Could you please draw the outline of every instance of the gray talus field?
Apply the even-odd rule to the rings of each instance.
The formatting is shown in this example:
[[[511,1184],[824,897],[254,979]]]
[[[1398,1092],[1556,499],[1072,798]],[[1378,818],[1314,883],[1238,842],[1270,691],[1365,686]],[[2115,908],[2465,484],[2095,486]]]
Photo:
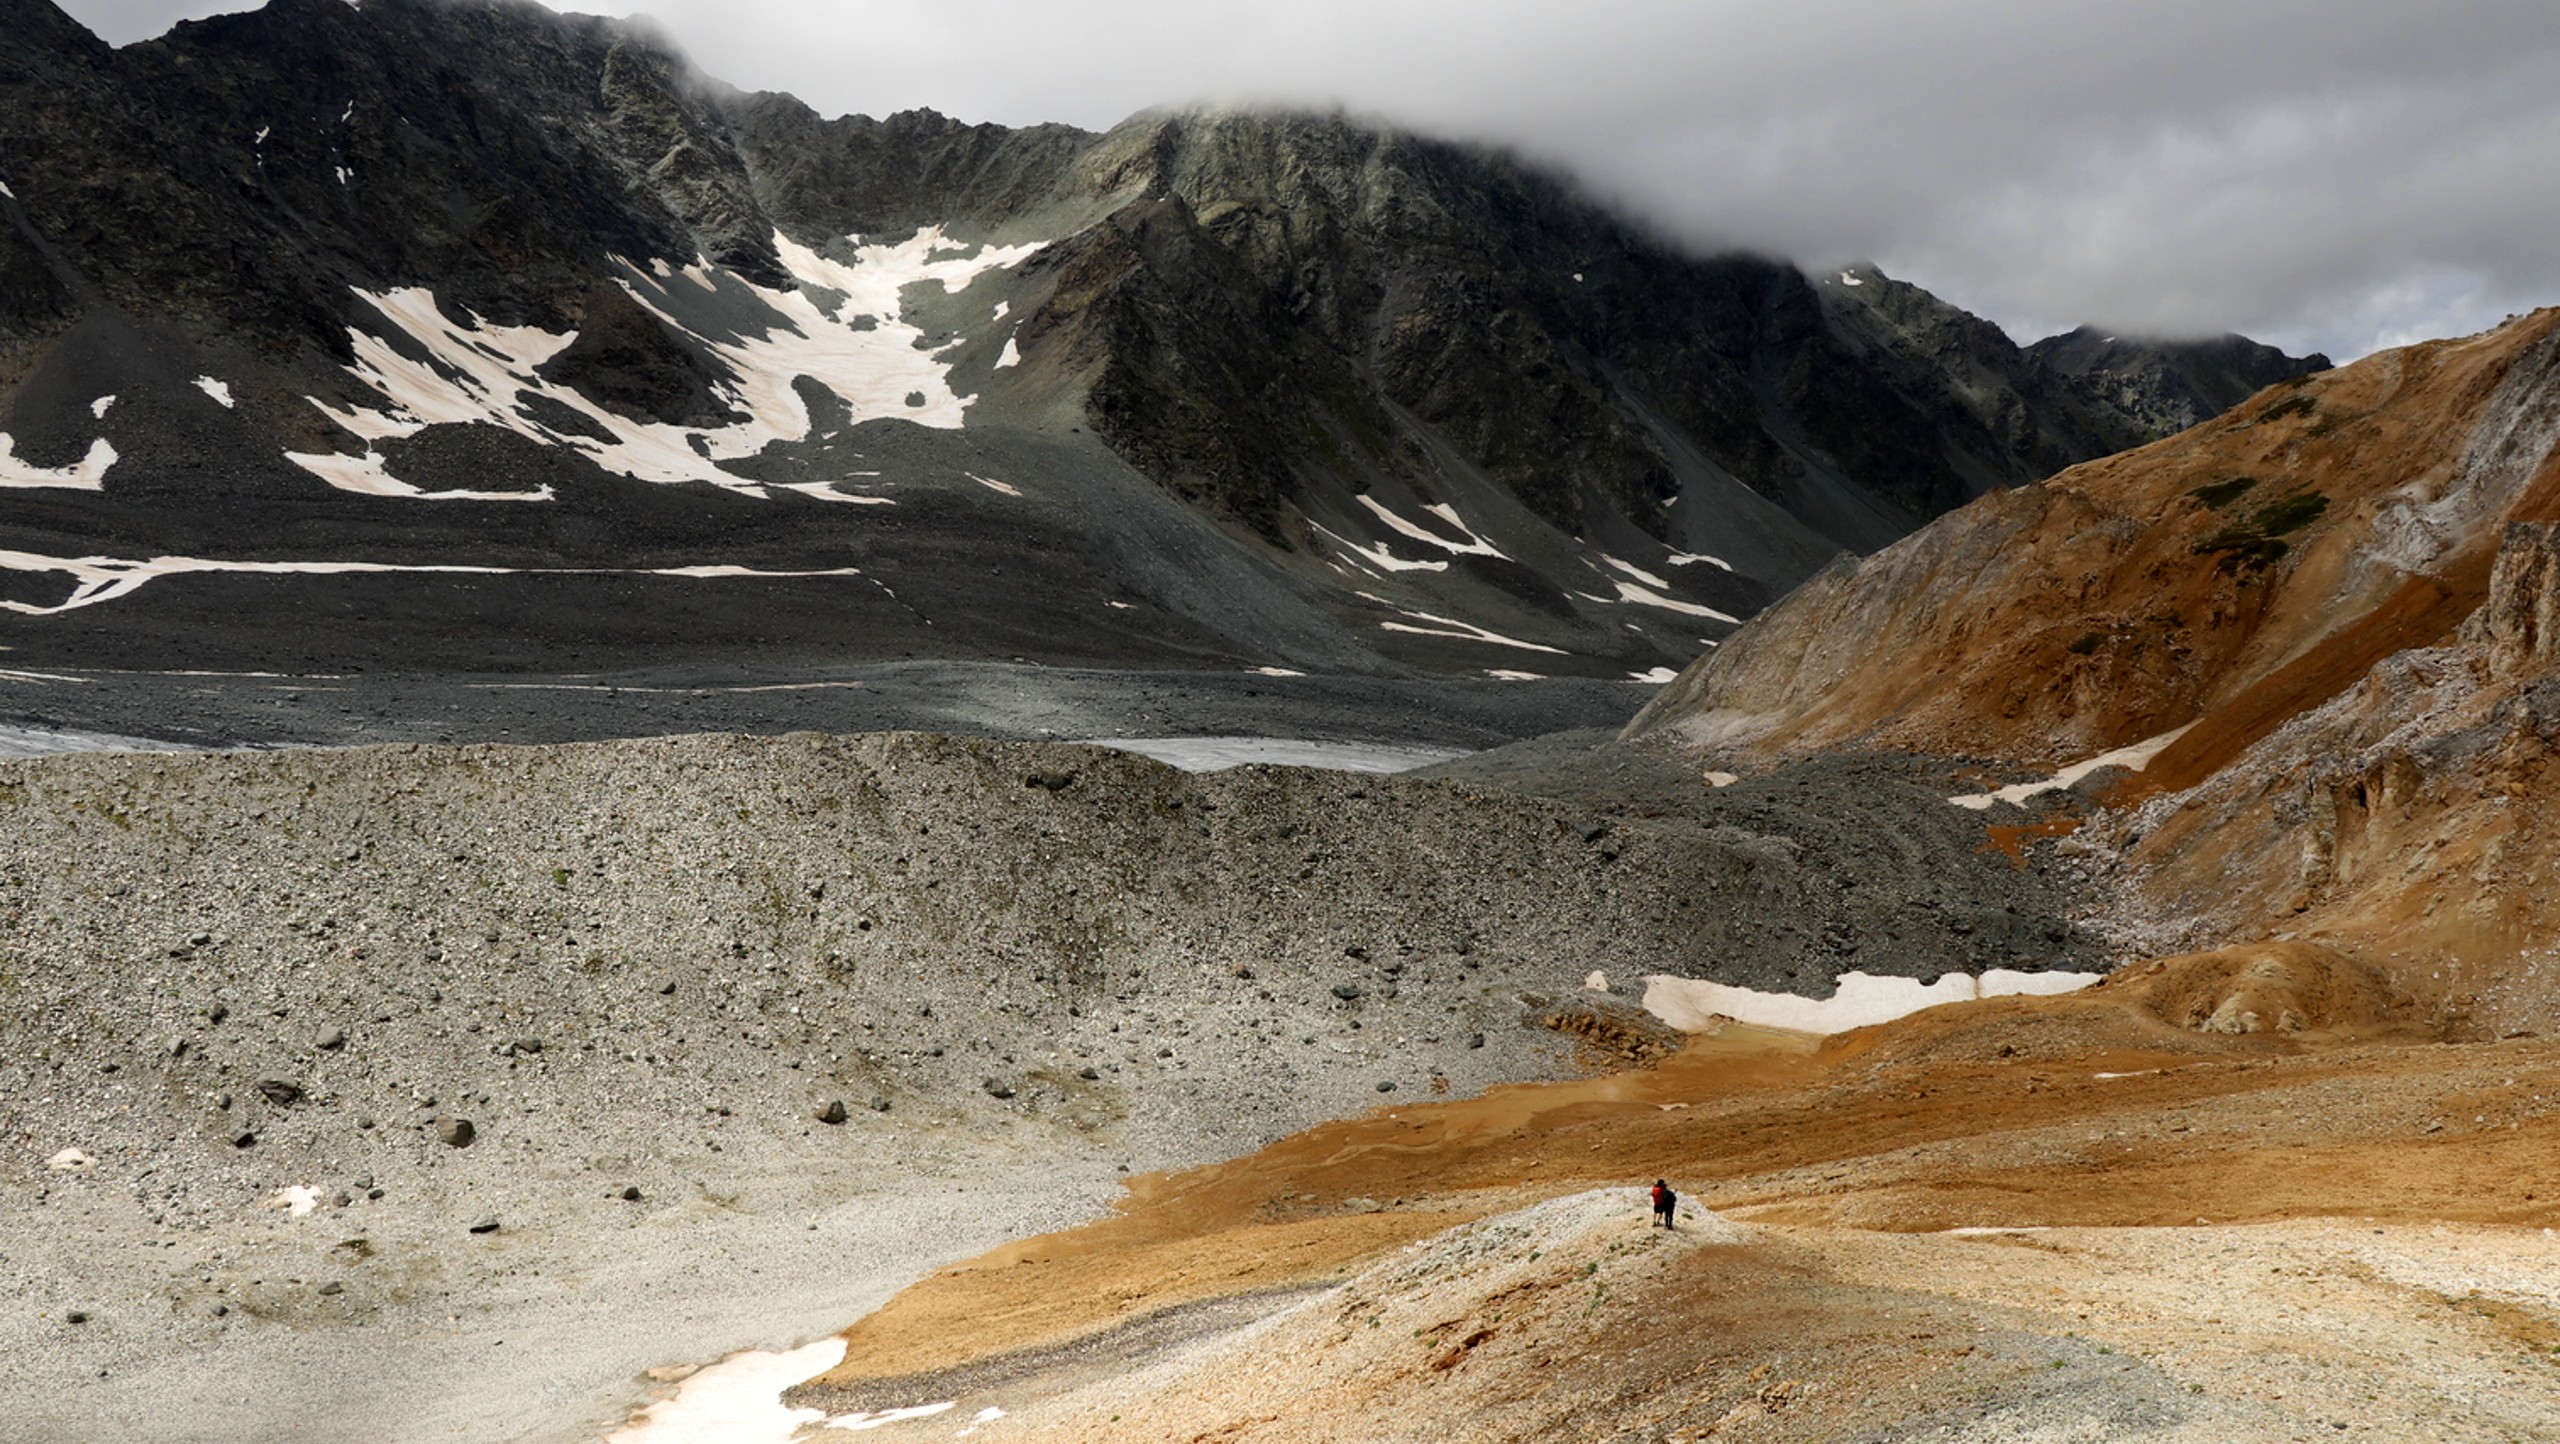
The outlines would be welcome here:
[[[384,1437],[576,1438],[638,1393],[641,1367],[825,1332],[928,1265],[1100,1207],[1117,1173],[1230,1154],[1331,1115],[1564,1069],[1564,1039],[1521,1021],[1574,994],[1587,973],[1659,969],[1822,991],[1852,925],[1837,871],[1942,894],[1943,910],[1910,909],[1909,961],[1969,956],[1988,912],[2030,934],[2068,935],[2002,858],[1969,866],[1752,832],[1735,819],[1784,822],[1784,777],[1648,816],[1590,795],[1550,801],[1487,784],[1261,768],[1198,776],[1096,748],[797,733],[570,745],[43,759],[0,765],[0,1142],[8,1184],[0,1240],[24,1285],[0,1332],[17,1369],[0,1403],[62,1439],[188,1427],[223,1438],[214,1400],[269,1438],[325,1437],[355,1417]],[[1847,778],[1879,819],[1925,785]]]

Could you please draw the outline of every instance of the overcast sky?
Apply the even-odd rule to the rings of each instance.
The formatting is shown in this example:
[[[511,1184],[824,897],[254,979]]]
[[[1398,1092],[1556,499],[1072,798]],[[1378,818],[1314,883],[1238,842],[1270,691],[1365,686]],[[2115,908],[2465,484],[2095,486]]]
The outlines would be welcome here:
[[[2022,341],[2083,321],[2149,335],[2236,331],[2343,359],[2402,341],[2467,332],[2560,297],[2560,5],[2547,0],[1562,0],[1286,0],[1250,5],[1172,0],[593,0],[571,8],[654,15],[706,72],[746,88],[789,90],[828,114],[931,107],[966,119],[1107,126],[1142,107],[1204,100],[1340,105],[1436,134],[1506,143],[1549,162],[1695,246],[1756,248],[1819,266],[1861,256],[2001,323]],[[249,6],[146,0],[70,0],[65,8],[118,43],[157,33],[180,16]]]

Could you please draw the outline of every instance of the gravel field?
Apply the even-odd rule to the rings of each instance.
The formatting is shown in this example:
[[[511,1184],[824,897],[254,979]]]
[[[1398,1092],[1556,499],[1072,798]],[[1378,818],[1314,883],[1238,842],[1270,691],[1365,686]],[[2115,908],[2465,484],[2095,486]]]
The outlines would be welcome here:
[[[928,736],[802,734],[572,744],[66,756],[0,763],[0,1178],[0,1251],[24,1285],[0,1319],[0,1411],[47,1439],[342,1438],[356,1420],[376,1439],[588,1439],[652,1388],[639,1371],[823,1334],[932,1265],[1094,1214],[1120,1175],[1237,1154],[1326,1117],[1573,1070],[1570,1039],[1537,1026],[1595,970],[1626,981],[1655,970],[1825,992],[1833,971],[1989,949],[2071,961],[2053,883],[1995,857],[1955,868],[1873,826],[1901,806],[1920,839],[1945,809],[1932,779],[1841,771],[1804,785],[1863,793],[1865,817],[1817,837],[1814,799],[1783,778],[1707,793],[1694,810],[1580,793],[1262,766],[1195,775],[1114,750]],[[1908,904],[1889,939],[1843,868]],[[1562,743],[1548,774],[1592,772],[1589,737]]]

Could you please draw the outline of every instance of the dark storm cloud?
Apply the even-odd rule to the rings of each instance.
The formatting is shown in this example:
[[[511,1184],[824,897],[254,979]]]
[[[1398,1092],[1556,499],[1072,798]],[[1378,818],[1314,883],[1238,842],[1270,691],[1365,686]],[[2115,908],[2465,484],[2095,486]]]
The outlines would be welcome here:
[[[1589,0],[1574,5],[1316,0],[1244,6],[1141,0],[901,0],[656,0],[598,8],[651,11],[707,72],[743,86],[793,91],[828,113],[928,106],[966,118],[1104,126],[1146,106],[1199,100],[1341,105],[1437,133],[1500,141],[1554,163],[1693,244],[1756,248],[1817,264],[1864,256],[2030,336],[2086,319],[2130,331],[2176,334],[2232,329],[2345,356],[2404,339],[2468,331],[2560,295],[2560,8],[2542,0],[2417,4],[2404,0],[2156,0],[2146,3]],[[71,8],[114,39],[156,31],[176,12],[128,0],[88,0]]]

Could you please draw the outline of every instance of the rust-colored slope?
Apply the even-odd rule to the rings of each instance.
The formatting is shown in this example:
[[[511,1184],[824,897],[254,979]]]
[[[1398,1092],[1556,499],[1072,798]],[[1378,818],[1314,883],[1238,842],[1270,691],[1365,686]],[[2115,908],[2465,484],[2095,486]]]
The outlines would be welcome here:
[[[1880,554],[1826,571],[1688,670],[1631,724],[1627,734],[1728,757],[1764,759],[1846,744],[2050,762],[2071,760],[2202,722],[2161,759],[2165,777],[2192,781],[2348,685],[2389,652],[2442,639],[2479,602],[2500,523],[2546,506],[2552,442],[2560,432],[2560,312],[2544,311],[2478,337],[2406,348],[2268,392],[2217,420],[2148,447],[2072,469],[2042,484],[1986,497]]]
[[[2118,857],[2118,927],[2139,947],[2183,947],[2280,936],[2316,941],[2370,965],[2477,1031],[2548,1030],[2560,991],[2560,800],[2560,527],[2519,522],[2508,529],[2482,602],[2445,646],[2398,652],[2229,766],[2088,829],[2082,845]]]
[[[1321,1127],[1234,1162],[1138,1182],[1124,1213],[1088,1227],[1015,1245],[928,1279],[849,1331],[846,1362],[794,1396],[830,1410],[953,1397],[1000,1400],[1044,1438],[1041,1399],[1152,1357],[1099,1332],[1163,1309],[1295,1283],[1333,1283],[1402,1242],[1598,1184],[1626,1188],[1631,1243],[1641,1241],[1641,1184],[1664,1173],[1704,1205],[1789,1230],[1789,1244],[1657,1297],[1635,1316],[1596,1296],[1586,1249],[1457,1326],[1398,1312],[1393,1297],[1362,1303],[1346,1327],[1365,1340],[1374,1314],[1394,1313],[1397,1368],[1365,1362],[1331,1382],[1297,1355],[1272,1360],[1269,1393],[1212,1403],[1220,1378],[1135,1389],[1082,1420],[1091,1437],[1389,1437],[1358,1422],[1372,1389],[1431,1407],[1434,1438],[1622,1437],[1667,1375],[1715,1398],[1768,1357],[1819,1355],[1864,1377],[1890,1361],[1855,1345],[1894,1318],[1893,1339],[1998,1326],[2002,1311],[1969,1312],[1917,1252],[1900,1300],[1826,1295],[1833,1267],[1796,1268],[1878,1230],[1907,1234],[1960,1226],[2183,1228],[2347,1216],[2388,1224],[2458,1220],[2506,1226],[2560,1223],[2560,1130],[2560,1048],[2545,1043],[2424,1047],[2407,1002],[2368,970],[2306,944],[2168,960],[2120,975],[2087,994],[1954,1006],[1823,1043],[1736,1031],[1643,1073],[1396,1109]],[[1557,1435],[1518,1410],[1554,1390],[1549,1413],[1582,1432]],[[2288,1032],[2226,1032],[2254,1013],[2290,1015]],[[1631,1348],[1644,1385],[1620,1395],[1612,1361]],[[1098,1342],[1051,1354],[1037,1348],[1080,1337]]]

